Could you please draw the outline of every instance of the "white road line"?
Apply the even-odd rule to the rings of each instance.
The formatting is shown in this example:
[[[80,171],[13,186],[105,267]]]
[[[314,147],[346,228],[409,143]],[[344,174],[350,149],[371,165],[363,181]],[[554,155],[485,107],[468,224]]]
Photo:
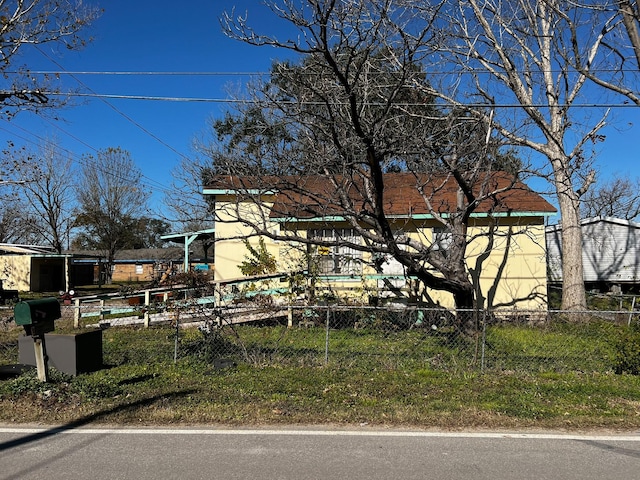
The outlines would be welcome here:
[[[236,435],[275,436],[343,436],[366,437],[406,437],[504,439],[564,440],[603,441],[640,442],[640,434],[612,434],[606,435],[535,433],[509,432],[451,432],[376,430],[315,430],[311,429],[289,430],[267,429],[244,429],[162,428],[68,428],[61,426],[48,428],[38,428],[0,427],[0,433],[11,434],[36,434],[55,433],[66,434],[99,435],[111,434],[118,435],[191,435],[232,436]]]

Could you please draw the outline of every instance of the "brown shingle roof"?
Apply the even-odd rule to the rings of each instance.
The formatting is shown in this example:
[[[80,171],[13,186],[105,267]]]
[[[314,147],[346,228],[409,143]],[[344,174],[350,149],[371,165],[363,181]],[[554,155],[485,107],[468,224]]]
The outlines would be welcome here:
[[[243,192],[249,190],[270,190],[277,194],[270,214],[271,218],[286,218],[307,219],[319,217],[340,216],[345,212],[332,182],[343,183],[347,186],[348,197],[355,209],[370,210],[369,196],[363,193],[362,182],[337,176],[331,178],[323,176],[291,177],[216,177],[208,188],[232,190]],[[424,199],[429,200],[433,209],[440,213],[453,213],[456,209],[458,185],[452,176],[435,176],[427,174],[399,173],[386,173],[384,177],[384,210],[387,216],[412,216],[431,213]],[[553,213],[557,210],[540,195],[534,192],[522,182],[514,180],[511,175],[501,172],[495,172],[473,185],[474,194],[478,195],[482,192],[499,192],[483,201],[475,208],[474,213],[502,212],[523,213]]]

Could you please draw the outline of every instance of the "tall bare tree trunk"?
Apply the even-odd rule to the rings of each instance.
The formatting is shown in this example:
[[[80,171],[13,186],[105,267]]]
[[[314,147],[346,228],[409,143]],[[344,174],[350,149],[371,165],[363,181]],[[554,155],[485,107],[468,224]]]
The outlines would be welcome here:
[[[570,181],[566,178],[562,169],[556,169],[555,183],[562,220],[562,269],[563,273],[562,310],[580,311],[586,309],[586,295],[584,285],[584,280],[582,256],[582,234],[580,220],[580,208],[579,196],[571,187]]]
[[[593,17],[579,17],[571,6],[557,0],[541,2],[533,0],[515,0],[511,2],[496,0],[469,0],[458,3],[460,11],[452,14],[453,22],[458,24],[459,40],[453,51],[459,64],[467,71],[475,71],[475,87],[478,97],[486,98],[496,114],[491,123],[493,129],[514,145],[529,148],[545,157],[552,170],[554,186],[561,215],[563,252],[563,287],[562,309],[577,312],[586,310],[582,256],[582,234],[580,224],[580,198],[588,189],[593,180],[590,147],[598,138],[608,112],[604,113],[600,121],[590,127],[591,119],[583,116],[582,111],[573,108],[584,94],[583,90],[587,77],[574,71],[575,57],[586,63],[598,52],[602,38],[589,22]],[[582,27],[584,42],[576,42],[576,26]],[[501,107],[510,104],[516,105],[520,111]],[[543,166],[539,171],[547,176]]]
[[[638,25],[640,22],[640,8],[636,5],[635,9],[631,2],[628,0],[618,0],[618,7],[623,19],[623,23],[629,38],[634,55],[635,53],[637,65],[640,66],[640,33],[638,29]]]

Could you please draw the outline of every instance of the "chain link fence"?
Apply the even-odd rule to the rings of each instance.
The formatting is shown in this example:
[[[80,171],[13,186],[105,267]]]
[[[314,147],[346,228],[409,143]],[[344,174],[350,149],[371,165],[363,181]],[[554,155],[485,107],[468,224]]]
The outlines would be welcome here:
[[[17,341],[17,335],[11,335],[9,332],[15,328],[13,321],[13,307],[4,305],[0,305],[0,358],[10,358],[17,357],[18,350]]]
[[[425,368],[442,370],[509,371],[563,371],[606,372],[615,370],[620,338],[629,324],[627,312],[586,312],[578,316],[561,312],[516,312],[500,314],[474,311],[452,312],[440,309],[355,307],[334,305],[323,307],[297,307],[265,310],[267,318],[244,323],[238,310],[219,309],[197,329],[198,333],[181,334],[176,358],[190,354],[204,355],[210,360],[226,357],[239,361],[263,365],[300,365],[309,366],[332,365],[345,368],[364,364],[373,368]],[[637,316],[633,315],[631,323],[637,323]]]
[[[640,311],[590,311],[581,313],[556,311],[456,311],[408,306],[375,307],[348,305],[294,306],[274,304],[268,296],[223,307],[215,307],[212,302],[197,298],[156,302],[149,305],[132,305],[123,300],[95,305],[62,305],[63,318],[75,321],[77,328],[98,327],[102,329],[135,326],[139,336],[150,330],[162,330],[161,341],[154,348],[164,351],[164,358],[176,361],[199,361],[218,365],[244,363],[256,366],[287,366],[318,367],[329,365],[341,368],[356,366],[377,369],[421,368],[444,371],[505,372],[618,372],[623,364],[640,364],[640,341],[628,334],[639,324]],[[3,310],[0,328],[7,329],[11,321],[10,315]],[[16,348],[10,339],[0,345],[3,350]],[[123,352],[127,359],[135,357],[137,352]]]

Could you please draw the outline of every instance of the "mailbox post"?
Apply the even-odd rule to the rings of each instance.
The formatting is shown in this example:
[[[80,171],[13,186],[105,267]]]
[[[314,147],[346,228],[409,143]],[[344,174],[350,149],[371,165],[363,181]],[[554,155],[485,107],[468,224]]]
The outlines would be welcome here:
[[[40,299],[18,302],[14,308],[14,318],[17,325],[22,325],[27,335],[32,335],[34,342],[34,349],[37,371],[39,380],[45,382],[49,381],[45,340],[45,333],[50,332],[54,330],[54,320],[61,318],[60,304],[56,298],[44,298]]]

